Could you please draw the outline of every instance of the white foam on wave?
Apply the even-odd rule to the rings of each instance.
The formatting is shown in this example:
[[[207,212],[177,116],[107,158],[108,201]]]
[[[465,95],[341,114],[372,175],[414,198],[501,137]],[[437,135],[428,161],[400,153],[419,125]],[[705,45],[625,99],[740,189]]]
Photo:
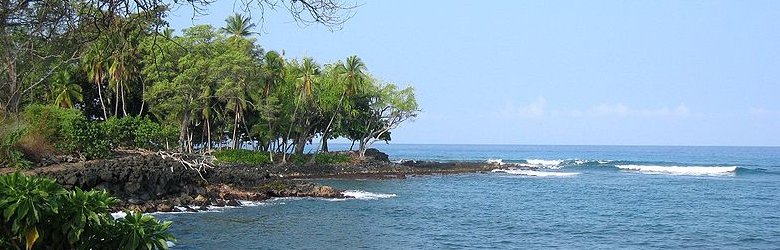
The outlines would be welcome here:
[[[529,159],[525,160],[527,164],[537,167],[550,168],[555,169],[560,168],[561,163],[565,162],[563,161],[565,160],[554,160],[534,159]]]
[[[491,172],[501,172],[509,174],[518,175],[528,176],[541,177],[566,177],[575,176],[581,173],[569,172],[555,172],[541,171],[529,170],[509,169],[495,169]]]
[[[637,171],[642,173],[653,174],[685,175],[714,176],[732,175],[736,173],[737,166],[716,167],[698,166],[665,166],[643,165],[616,165],[617,168],[628,171]]]
[[[490,164],[503,165],[504,163],[503,164],[503,159],[488,159],[487,158],[486,163]]]
[[[390,194],[376,193],[359,190],[349,190],[341,192],[343,195],[348,196],[354,197],[355,199],[362,200],[374,200],[388,198],[396,197],[398,195],[394,194]],[[343,199],[337,199],[340,200],[345,200]]]

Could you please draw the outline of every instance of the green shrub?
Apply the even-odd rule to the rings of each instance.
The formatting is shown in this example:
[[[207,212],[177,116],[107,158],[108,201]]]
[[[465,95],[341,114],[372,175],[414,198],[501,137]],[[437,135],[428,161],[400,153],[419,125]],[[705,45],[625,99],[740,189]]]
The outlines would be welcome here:
[[[347,163],[351,161],[351,160],[350,156],[342,154],[337,154],[324,153],[320,154],[315,155],[315,163],[320,164],[330,164]]]
[[[66,109],[56,106],[37,104],[33,104],[25,108],[23,115],[24,120],[29,124],[29,129],[43,135],[47,140],[60,146],[66,149],[73,146],[68,143],[62,143],[67,141],[69,136],[73,130],[80,129],[74,126],[82,120],[87,120],[80,111],[75,109]]]
[[[0,248],[7,249],[35,248],[44,249],[167,249],[166,241],[174,241],[173,237],[167,230],[171,223],[158,221],[151,216],[138,213],[130,213],[122,219],[114,220],[109,213],[110,207],[116,204],[117,200],[104,191],[83,191],[79,189],[67,191],[50,179],[26,176],[19,173],[0,176],[0,211],[2,215],[0,226]]]
[[[88,159],[96,159],[108,157],[110,153],[109,141],[102,127],[99,123],[83,119],[79,119],[74,124],[74,129],[67,134],[68,139],[65,141],[70,149],[72,148],[84,155]]]
[[[308,163],[309,159],[310,159],[310,155],[302,154],[293,154],[289,156],[288,161],[290,163],[301,165]]]
[[[135,134],[141,120],[131,116],[127,116],[121,118],[111,117],[104,121],[101,125],[110,143],[112,148],[123,147],[131,147],[135,146]]]
[[[71,109],[67,109],[56,106],[33,104],[26,108],[23,115],[24,119],[29,125],[30,130],[40,134],[49,142],[55,144],[56,148],[66,153],[82,153],[86,158],[91,159],[105,157],[109,155],[109,149],[106,135],[100,127],[95,122],[87,120],[79,110]]]
[[[127,116],[120,118],[113,117],[102,123],[101,125],[107,137],[112,148],[120,147],[130,147],[143,148],[153,150],[160,150],[166,148],[167,143],[171,142],[176,142],[178,136],[178,132],[176,128],[161,125],[147,118]]]
[[[247,149],[225,149],[214,152],[214,156],[216,157],[218,163],[231,164],[256,165],[268,164],[271,163],[270,158],[268,152],[245,150]]]
[[[134,143],[136,147],[154,150],[159,150],[166,149],[169,142],[177,144],[178,132],[179,132],[176,128],[169,126],[164,126],[152,121],[148,118],[144,118],[138,120],[134,135]]]
[[[34,131],[36,135],[26,139],[30,147],[21,147],[34,156],[43,155],[50,149],[45,144],[54,144],[59,151],[70,154],[79,153],[89,159],[105,158],[110,155],[110,150],[120,147],[134,147],[155,150],[166,149],[169,142],[176,142],[178,135],[178,130],[173,127],[161,125],[147,118],[134,117],[130,116],[120,118],[112,117],[103,122],[90,121],[78,110],[38,104],[34,104],[27,107],[24,112],[23,117],[27,124],[28,131]],[[19,152],[20,147],[16,145],[20,137],[15,134],[1,133],[3,141],[13,139],[13,147],[0,147],[0,150],[7,160],[3,163],[8,165],[21,166],[31,165],[24,161],[23,152]],[[7,136],[16,136],[11,139]]]
[[[19,149],[18,145],[22,138],[27,134],[28,130],[25,126],[17,124],[3,127],[2,131],[0,131],[0,153],[0,165],[17,168],[18,169],[27,169],[33,165],[29,160],[25,159],[23,154]]]

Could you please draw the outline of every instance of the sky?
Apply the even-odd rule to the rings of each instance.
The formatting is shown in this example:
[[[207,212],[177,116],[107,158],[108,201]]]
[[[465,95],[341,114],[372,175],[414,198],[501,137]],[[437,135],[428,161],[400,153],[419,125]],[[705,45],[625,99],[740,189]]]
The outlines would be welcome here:
[[[322,65],[357,54],[366,63],[370,73],[386,82],[413,86],[422,111],[415,121],[404,124],[392,133],[393,143],[457,144],[610,145],[780,146],[780,1],[719,1],[715,0],[661,1],[426,1],[363,1],[341,30],[332,31],[321,25],[301,26],[284,10],[266,11],[257,40],[267,50],[284,50],[287,58],[312,57]],[[222,0],[208,8],[208,14],[194,17],[190,8],[178,8],[168,17],[171,27],[178,30],[197,24],[224,26],[224,19],[233,12],[246,13],[231,0]],[[258,22],[260,13],[256,9],[249,14]]]

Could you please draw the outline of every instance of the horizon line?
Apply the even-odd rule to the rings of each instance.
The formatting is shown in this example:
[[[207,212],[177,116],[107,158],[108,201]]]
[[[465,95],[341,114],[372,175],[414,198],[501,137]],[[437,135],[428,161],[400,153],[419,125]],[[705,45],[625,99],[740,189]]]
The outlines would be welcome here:
[[[447,145],[455,146],[459,145],[466,146],[472,145],[483,146],[614,146],[637,147],[742,147],[749,148],[747,147],[775,148],[780,147],[780,145],[682,145],[678,144],[674,145],[642,144],[524,144],[502,143],[405,143],[407,142],[397,143],[390,142],[388,143],[378,143],[372,144],[372,146],[379,145],[386,145],[390,144],[399,145]],[[352,144],[348,142],[331,142],[328,144]]]

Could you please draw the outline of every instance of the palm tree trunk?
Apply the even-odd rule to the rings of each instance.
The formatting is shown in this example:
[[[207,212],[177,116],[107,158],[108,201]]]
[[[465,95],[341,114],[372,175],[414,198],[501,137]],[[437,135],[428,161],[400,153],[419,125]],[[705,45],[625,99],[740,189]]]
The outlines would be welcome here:
[[[239,104],[236,104],[235,111],[233,131],[232,139],[233,143],[233,149],[238,149],[238,145],[239,145],[237,138],[238,124],[239,119],[241,110]]]
[[[182,120],[180,131],[180,142],[181,152],[185,153],[189,153],[188,151],[189,147],[187,143],[188,141],[188,137],[189,133],[188,130],[190,115],[191,110],[186,110],[183,115]]]
[[[123,116],[127,116],[126,106],[125,97],[125,88],[127,88],[123,85],[122,84],[121,90],[122,106]]]
[[[119,104],[120,99],[119,90],[119,85],[117,84],[115,88],[115,109],[113,115],[115,118],[118,114]]]
[[[206,119],[206,126],[207,130],[206,134],[207,140],[207,152],[210,152],[211,150],[211,135],[210,120],[207,116]]]
[[[107,120],[107,116],[106,107],[103,100],[102,92],[102,88],[100,83],[97,83],[98,91],[99,98],[103,113],[104,117],[104,120]]]
[[[287,159],[287,141],[290,136],[293,127],[294,127],[297,114],[298,108],[299,105],[295,105],[293,116],[291,122],[291,124],[288,130],[287,134],[285,138],[283,138],[284,142],[283,147],[283,152],[282,163],[286,163]]]
[[[142,100],[141,105],[138,115],[140,117],[143,113],[144,108],[145,104],[144,96],[145,92],[145,85],[142,80],[141,85],[142,85],[141,102]]]
[[[345,94],[345,92],[342,92],[342,94],[339,100],[336,111],[333,114],[329,121],[327,126],[323,133],[321,145],[321,151],[326,152],[328,152],[327,142],[328,138],[328,133],[333,122],[336,116],[340,111]]]
[[[271,119],[268,119],[268,123],[269,131],[268,129],[269,138],[268,136],[269,139],[267,147],[267,151],[269,152],[269,157],[271,162],[273,163],[274,159],[274,154],[272,149],[271,148],[271,144],[272,146],[274,136],[272,123]]]

